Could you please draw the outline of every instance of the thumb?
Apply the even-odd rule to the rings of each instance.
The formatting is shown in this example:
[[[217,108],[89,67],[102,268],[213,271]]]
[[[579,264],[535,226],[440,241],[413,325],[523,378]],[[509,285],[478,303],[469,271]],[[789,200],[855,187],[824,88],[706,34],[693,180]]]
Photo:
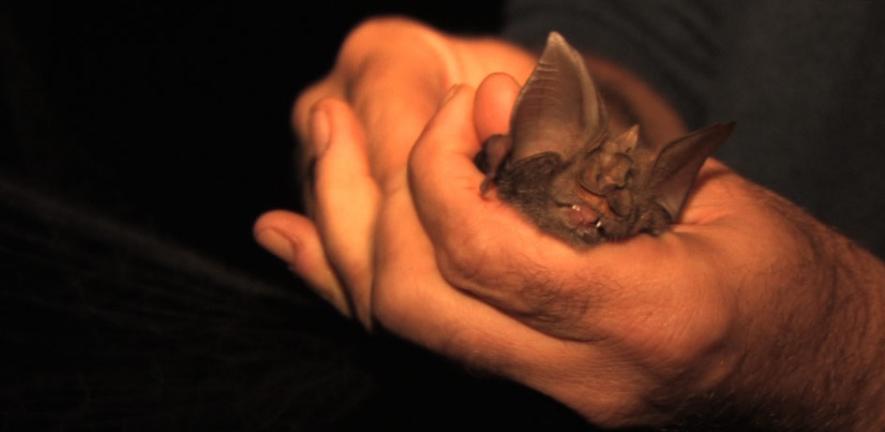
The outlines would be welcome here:
[[[513,77],[504,73],[494,73],[485,78],[475,92],[466,85],[459,85],[452,88],[439,109],[426,127],[411,153],[409,171],[411,186],[417,196],[437,197],[447,195],[445,192],[453,190],[474,192],[475,188],[483,179],[483,174],[477,170],[472,161],[478,151],[481,143],[492,135],[507,133],[512,109],[521,88]],[[469,125],[472,118],[474,126]],[[475,199],[482,199],[475,194]]]
[[[494,73],[485,78],[477,89],[475,97],[474,110],[474,116],[477,136],[480,142],[484,142],[491,136],[497,134],[506,134],[509,130],[511,112],[520,91],[520,86],[512,76],[504,73]]]
[[[519,92],[519,86],[511,76],[498,72],[487,77],[475,92],[467,86],[455,86],[428,124],[411,153],[409,163],[409,182],[413,195],[417,212],[434,244],[444,250],[456,250],[467,241],[479,246],[487,232],[484,227],[496,226],[501,223],[499,205],[483,198],[479,192],[484,176],[473,163],[473,158],[480,150],[481,142],[494,134],[507,133],[511,111]]]
[[[293,271],[304,279],[318,295],[330,303],[341,313],[346,316],[351,316],[352,312],[344,289],[327,259],[324,249],[315,225],[306,217],[283,210],[275,210],[264,213],[255,223],[253,230],[255,238],[260,245],[287,263]]]

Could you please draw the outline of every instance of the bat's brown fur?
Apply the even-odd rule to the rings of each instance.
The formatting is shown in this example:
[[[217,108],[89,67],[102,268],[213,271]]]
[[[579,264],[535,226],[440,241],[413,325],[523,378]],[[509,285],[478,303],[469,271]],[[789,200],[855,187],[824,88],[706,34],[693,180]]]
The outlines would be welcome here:
[[[483,193],[493,184],[502,199],[510,203],[544,230],[567,241],[578,248],[605,241],[628,238],[642,232],[656,234],[664,230],[677,219],[685,198],[703,162],[732,132],[734,124],[715,124],[661,146],[652,146],[642,141],[637,125],[616,137],[610,137],[606,110],[580,56],[560,35],[554,32],[550,36],[536,69],[521,92],[513,111],[510,136],[494,136],[487,142],[479,158],[488,176],[483,186]]]

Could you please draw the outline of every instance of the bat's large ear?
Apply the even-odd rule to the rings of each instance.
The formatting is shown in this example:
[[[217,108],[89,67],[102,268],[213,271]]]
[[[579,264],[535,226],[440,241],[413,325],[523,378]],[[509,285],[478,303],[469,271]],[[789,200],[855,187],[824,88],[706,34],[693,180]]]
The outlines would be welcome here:
[[[513,113],[511,131],[514,141],[512,159],[519,160],[542,152],[556,152],[566,159],[583,149],[588,142],[601,142],[601,136],[607,132],[607,118],[604,106],[586,68],[583,58],[559,33],[552,32],[536,67],[519,95]]]
[[[655,201],[667,211],[673,221],[675,221],[691,186],[704,161],[729,137],[736,125],[732,122],[727,124],[718,123],[691,133],[664,146],[656,157],[650,174],[648,186],[650,191],[655,195]]]

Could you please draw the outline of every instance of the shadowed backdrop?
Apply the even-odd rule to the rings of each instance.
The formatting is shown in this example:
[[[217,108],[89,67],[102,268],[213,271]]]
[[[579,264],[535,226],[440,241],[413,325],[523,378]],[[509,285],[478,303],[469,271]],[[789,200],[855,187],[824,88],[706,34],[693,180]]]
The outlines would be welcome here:
[[[347,31],[368,16],[390,13],[411,15],[453,32],[492,33],[501,25],[498,2],[472,3],[470,15],[444,3],[384,2],[375,5],[317,2],[308,10],[297,2],[261,6],[241,2],[135,2],[100,7],[67,2],[25,2],[0,6],[0,51],[3,59],[0,113],[0,341],[7,353],[0,361],[0,430],[361,430],[374,426],[400,428],[512,427],[585,428],[582,421],[564,408],[528,390],[460,368],[387,335],[367,336],[356,324],[341,319],[297,281],[282,264],[254,245],[250,226],[260,212],[273,208],[296,208],[298,200],[292,163],[293,139],[288,122],[290,107],[298,91],[327,72]]]

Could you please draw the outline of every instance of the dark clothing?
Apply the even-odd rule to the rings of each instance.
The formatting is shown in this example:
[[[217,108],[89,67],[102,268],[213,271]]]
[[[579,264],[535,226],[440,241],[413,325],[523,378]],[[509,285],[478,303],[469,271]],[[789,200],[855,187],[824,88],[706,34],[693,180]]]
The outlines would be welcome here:
[[[433,354],[378,332],[370,336],[352,321],[345,320],[291,277],[288,283],[274,285],[193,252],[168,239],[146,233],[18,185],[19,180],[0,177],[0,347],[0,431],[87,430],[114,431],[259,431],[296,430],[365,431],[368,425],[387,430],[457,430],[468,424],[481,430],[587,430],[585,422],[562,405],[511,382],[479,378]]]
[[[738,121],[735,135],[717,152],[717,157],[747,177],[786,196],[823,221],[836,227],[881,257],[885,254],[885,116],[885,7],[882,2],[770,1],[549,1],[517,0],[510,2],[505,36],[519,43],[539,48],[550,30],[559,30],[575,47],[618,62],[646,79],[676,106],[692,129],[717,121]]]

